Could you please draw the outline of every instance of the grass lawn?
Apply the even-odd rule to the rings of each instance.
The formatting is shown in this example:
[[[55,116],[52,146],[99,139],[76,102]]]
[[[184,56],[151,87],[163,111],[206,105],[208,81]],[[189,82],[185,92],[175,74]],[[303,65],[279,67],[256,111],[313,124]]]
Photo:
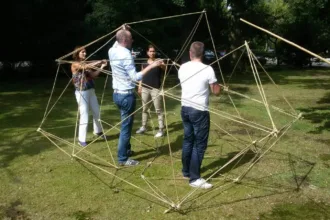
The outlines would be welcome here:
[[[258,89],[251,74],[236,75],[230,80],[229,89],[244,95],[248,98],[232,93],[229,97],[225,91],[220,97],[212,96],[210,100],[211,112],[211,127],[208,146],[202,168],[202,176],[215,185],[211,190],[193,190],[181,175],[181,149],[183,130],[180,114],[180,102],[174,99],[180,95],[180,87],[169,91],[172,97],[165,97],[168,136],[158,139],[153,138],[153,125],[157,126],[157,121],[153,110],[151,114],[150,126],[146,135],[136,135],[135,132],[141,124],[141,111],[136,112],[133,130],[132,147],[136,153],[133,157],[142,163],[136,167],[115,169],[119,130],[111,127],[120,122],[119,113],[112,100],[111,88],[102,93],[105,77],[97,79],[97,95],[102,102],[101,111],[102,124],[109,138],[107,142],[94,139],[92,132],[92,126],[90,122],[88,137],[93,143],[83,150],[78,146],[73,147],[77,112],[77,107],[71,83],[62,95],[62,92],[69,80],[65,76],[58,80],[45,119],[42,123],[53,85],[53,80],[32,80],[24,82],[0,82],[0,128],[0,219],[182,219],[330,219],[330,70],[322,69],[308,70],[280,70],[269,72],[278,86],[273,85],[264,74],[261,79],[269,106],[271,119],[263,105],[252,100],[261,100]],[[291,114],[299,114],[303,116],[282,136],[283,128],[295,118]],[[166,80],[168,89],[178,81],[172,76]],[[273,123],[280,132],[263,139],[273,128]],[[165,214],[171,204],[180,205],[179,210],[171,210]],[[141,108],[141,100],[137,98],[137,108]],[[54,136],[44,137],[44,131]],[[282,97],[289,99],[291,107]],[[43,132],[36,132],[40,126]]]

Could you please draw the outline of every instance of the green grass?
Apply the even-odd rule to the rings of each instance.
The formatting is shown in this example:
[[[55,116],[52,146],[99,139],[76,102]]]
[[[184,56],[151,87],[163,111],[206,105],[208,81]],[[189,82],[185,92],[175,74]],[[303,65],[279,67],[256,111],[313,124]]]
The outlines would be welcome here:
[[[288,132],[253,167],[239,183],[233,183],[232,179],[239,177],[248,167],[257,155],[254,150],[264,151],[275,138],[259,143],[215,175],[210,181],[216,186],[210,191],[197,190],[178,210],[163,214],[170,206],[137,188],[145,189],[149,193],[153,193],[142,178],[141,174],[175,203],[192,190],[186,180],[181,179],[181,149],[183,130],[180,115],[180,102],[166,97],[166,113],[169,136],[155,141],[151,124],[158,125],[153,113],[150,128],[146,135],[133,135],[132,145],[137,154],[133,157],[140,161],[141,165],[135,168],[116,169],[110,165],[112,161],[109,150],[115,160],[119,131],[114,129],[108,132],[109,140],[108,145],[103,141],[96,141],[84,151],[78,154],[83,160],[66,155],[40,133],[36,131],[42,120],[52,88],[52,81],[2,82],[0,96],[1,109],[0,120],[1,131],[0,136],[0,219],[179,219],[330,219],[330,188],[329,184],[330,168],[330,70],[303,70],[305,71],[285,70],[271,72],[272,77],[280,89],[270,83],[266,76],[261,76],[268,103],[291,113],[291,108],[283,101],[282,94],[288,99],[297,113],[303,113],[303,118],[295,123]],[[246,146],[265,136],[265,132],[232,121],[223,117],[224,113],[237,114],[229,97],[224,94],[220,97],[211,97],[210,106],[215,109],[215,113],[210,113],[212,122],[208,146],[202,168],[202,175],[207,178],[229,161]],[[71,84],[41,126],[42,129],[72,143],[74,139],[77,108]],[[236,95],[231,96],[242,117],[271,129],[272,125],[263,105]],[[112,101],[111,90],[107,89],[103,101],[101,111],[104,129],[108,130],[114,125],[120,122],[118,110]],[[261,100],[252,77],[246,74],[235,76],[228,87],[251,98]],[[291,116],[285,115],[271,108],[271,114],[278,129],[282,127],[292,120]],[[51,106],[62,92],[68,81],[65,77],[56,84]],[[73,148],[57,140],[51,139],[71,156]],[[97,80],[97,96],[101,99],[104,77]],[[135,116],[133,132],[141,125],[140,110]],[[93,141],[92,126],[90,123],[88,138]],[[171,87],[176,80],[172,76],[167,87]],[[180,96],[180,89],[174,89],[171,93]],[[81,149],[76,146],[75,154]],[[136,108],[141,106],[139,99]],[[127,184],[126,181],[138,187]]]

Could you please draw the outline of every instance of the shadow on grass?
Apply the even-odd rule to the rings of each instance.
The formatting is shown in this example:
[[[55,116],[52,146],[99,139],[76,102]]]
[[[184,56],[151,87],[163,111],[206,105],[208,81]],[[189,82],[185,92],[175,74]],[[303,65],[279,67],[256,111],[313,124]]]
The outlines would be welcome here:
[[[263,198],[288,193],[293,193],[298,192],[300,188],[307,187],[310,185],[308,177],[311,172],[315,166],[315,164],[294,156],[290,154],[285,154],[279,153],[286,157],[287,162],[290,167],[292,177],[289,182],[290,186],[285,185],[274,181],[274,176],[276,180],[276,175],[283,175],[278,173],[256,178],[256,177],[245,176],[243,179],[238,182],[234,182],[233,180],[225,180],[224,187],[215,185],[211,190],[207,191],[202,191],[198,194],[190,199],[187,203],[188,207],[184,209],[184,213],[193,212],[211,208],[218,208],[225,205],[232,204],[240,202]],[[239,185],[254,189],[258,189],[267,192],[267,195],[250,196],[249,194],[248,198],[241,199],[237,199],[232,201],[226,202],[220,202],[216,204],[212,203],[214,199],[221,195],[224,192],[234,187],[241,186]],[[232,157],[236,155],[236,151],[233,155],[229,154],[225,161],[229,161]],[[246,158],[245,162],[249,162],[249,160],[253,159],[253,152],[251,152],[250,157]],[[199,200],[207,194],[211,195],[202,201]],[[221,160],[214,163],[218,163],[223,164]],[[231,167],[227,167],[227,171],[230,171]],[[241,164],[245,164],[242,160]]]
[[[86,220],[93,219],[93,217],[92,216],[97,213],[97,211],[93,211],[89,209],[86,210],[88,211],[81,211],[81,210],[73,212],[70,216],[71,217],[72,217],[76,220]]]
[[[183,126],[182,121],[175,121],[177,122],[172,122],[172,123],[168,125],[169,131],[169,133],[174,132],[181,130],[183,131]]]
[[[38,137],[38,135],[36,131],[28,131],[18,136],[21,137],[17,140],[7,140],[2,142],[4,143],[0,145],[0,167],[8,167],[12,160],[13,160],[18,157],[25,155],[29,156],[33,156],[38,154],[44,150],[48,150],[51,148],[51,144],[45,139],[40,141],[41,137]],[[0,137],[3,141],[3,133]]]
[[[314,130],[309,132],[310,133],[319,134],[323,132],[324,131],[330,131],[330,93],[327,93],[326,95],[316,102],[321,105],[320,106],[309,108],[303,108],[299,109],[303,114],[304,112],[303,117],[308,120],[312,123],[317,125]]]
[[[308,69],[306,70],[304,69],[302,70],[284,71],[276,72],[276,74],[272,74],[272,77],[274,77],[275,82],[278,82],[278,84],[295,84],[302,88],[309,89],[330,89],[330,84],[328,80],[321,77],[329,75],[330,69]],[[296,77],[294,78],[288,78],[290,77]],[[311,77],[315,77],[316,78],[311,78]]]
[[[20,156],[25,155],[31,156],[36,155],[46,150],[53,148],[53,144],[51,143],[42,135],[36,131],[40,124],[44,116],[45,111],[51,92],[53,82],[49,80],[41,82],[36,79],[32,79],[24,82],[2,83],[0,85],[2,90],[0,93],[0,110],[1,108],[0,123],[1,129],[0,138],[1,142],[0,147],[0,166],[7,167],[11,161]],[[48,110],[52,110],[41,128],[63,139],[72,139],[74,136],[77,106],[73,91],[71,84],[59,101],[58,98],[69,81],[67,77],[59,80],[58,82]],[[25,85],[31,85],[30,89]],[[88,126],[90,131],[92,126]],[[54,109],[51,108],[55,104]]]
[[[186,214],[193,212],[207,210],[214,208],[219,209],[219,207],[229,205],[235,204],[237,203],[260,199],[278,195],[283,195],[287,193],[291,193],[293,191],[275,192],[269,193],[265,195],[255,196],[250,197],[248,198],[238,199],[226,202],[215,203],[207,205],[209,203],[213,201],[213,199],[221,195],[224,191],[219,192],[219,191],[214,195],[209,199],[210,200],[204,202],[203,205],[196,205],[193,201],[193,200],[188,202],[192,203],[186,208],[182,211]],[[234,187],[234,184],[233,186],[230,187]]]
[[[214,199],[222,195],[225,191],[230,190],[230,189],[239,185],[243,185],[248,187],[252,187],[258,189],[264,187],[261,185],[252,185],[240,182],[238,183],[232,183],[230,187],[229,187],[225,189],[218,190],[221,188],[215,187],[214,186],[213,190],[205,193],[201,193],[201,194],[193,198],[189,201],[186,202],[188,206],[183,209],[182,212],[186,214],[190,212],[196,212],[204,210],[208,210],[212,208],[216,208],[217,209],[222,206],[230,205],[238,203],[243,202],[254,200],[257,200],[274,196],[283,195],[291,193],[297,192],[296,189],[284,189],[279,188],[280,186],[267,187],[268,191],[265,195],[247,196],[247,198],[237,199],[231,200],[233,201],[213,203]],[[195,201],[199,200],[199,198],[210,192],[216,192],[206,200],[203,200],[202,205],[199,205],[194,202]],[[304,218],[298,218],[301,219],[306,219]],[[272,219],[274,218],[270,218],[268,219]],[[281,219],[283,218],[278,218]]]
[[[188,207],[184,206],[179,210],[171,210],[182,214],[180,215],[185,215],[190,212],[194,212],[202,210],[207,210],[211,208],[218,208],[227,205],[251,200],[255,200],[283,194],[290,193],[297,191],[300,187],[308,185],[308,183],[304,184],[304,182],[308,182],[308,176],[315,165],[311,163],[306,163],[309,161],[302,161],[310,166],[304,175],[298,175],[302,173],[297,171],[297,162],[298,158],[289,154],[287,159],[291,169],[294,181],[291,181],[296,183],[296,187],[286,187],[282,185],[274,183],[270,180],[277,174],[273,174],[269,176],[258,178],[243,178],[248,180],[237,183],[231,182],[230,188],[231,187],[242,185],[248,187],[257,189],[266,190],[267,194],[263,195],[250,196],[247,198],[234,199],[228,202],[222,202],[214,203],[214,199],[223,194],[226,189],[218,187],[215,187],[211,190],[202,192],[189,200],[184,204],[189,206]],[[113,176],[109,184],[93,171],[80,162],[84,168],[85,168],[110,189],[117,193],[121,191],[144,200],[163,207],[169,208],[166,204],[156,201],[149,195],[140,195],[137,189],[134,193],[130,190],[120,189],[116,188],[122,184],[126,184],[124,180],[129,179],[137,170],[131,172],[127,172],[127,176],[121,179],[115,183],[116,177]],[[256,154],[249,150],[246,155],[242,156],[237,159],[238,163],[233,162],[236,167],[244,164],[253,159]],[[239,152],[232,152],[227,155],[227,158],[215,162],[209,165],[212,167],[222,165],[224,164],[234,157]],[[210,192],[215,194],[210,194],[210,198],[205,199],[201,203],[199,198],[203,197]],[[230,171],[234,166],[225,168],[222,172]],[[287,156],[287,154],[280,153],[280,155]],[[200,204],[193,203],[198,200]]]
[[[287,220],[314,219],[330,219],[330,206],[323,203],[317,203],[312,200],[308,201],[310,202],[304,204],[284,203],[280,204],[276,206],[270,211],[266,213],[263,213],[259,215],[259,219],[263,220]]]
[[[113,177],[111,181],[111,184],[108,183],[101,178],[95,173],[97,172],[93,172],[90,168],[86,166],[85,162],[82,161],[78,159],[74,160],[76,161],[85,169],[103,184],[108,188],[114,191],[115,192],[117,191],[115,190],[114,190],[114,186],[112,186],[112,184],[114,180],[115,177],[111,176]],[[87,161],[95,165],[101,166],[105,166],[104,164],[94,163],[96,162]]]
[[[50,149],[51,145],[46,139],[42,140],[40,135],[36,131],[43,116],[45,110],[45,106],[48,100],[50,94],[48,89],[46,89],[47,85],[36,80],[30,80],[27,82],[20,82],[4,84],[1,84],[2,91],[0,94],[0,101],[3,112],[0,117],[0,124],[3,129],[0,135],[0,140],[2,140],[0,147],[0,164],[4,167],[8,166],[12,160],[20,156],[25,155],[31,156],[39,154],[41,151]],[[67,111],[69,107],[63,105],[63,111]],[[25,84],[33,86],[33,88],[27,88]]]
[[[136,171],[135,169],[133,172],[128,172],[128,174],[124,179],[123,177],[119,178],[116,176],[115,176],[118,170],[117,169],[113,169],[116,171],[112,174],[114,174],[114,176],[110,175],[111,177],[110,181],[109,183],[103,179],[102,179],[100,175],[99,175],[91,169],[84,164],[86,163],[84,163],[78,159],[76,161],[93,176],[97,179],[114,193],[116,193],[123,192],[136,197],[144,200],[158,205],[162,207],[167,208],[167,206],[162,203],[159,203],[159,201],[153,200],[152,200],[146,196],[142,196],[137,193],[134,193],[124,189],[119,189],[118,186],[120,186],[122,184],[127,184],[125,181],[131,177]],[[116,178],[118,181],[115,183]],[[83,214],[84,214],[84,212],[80,212]],[[104,177],[104,175],[101,176]],[[138,191],[140,190],[135,190]]]
[[[303,185],[304,186],[308,186],[309,185],[309,181],[308,176],[311,172],[315,166],[315,163],[305,162],[304,160],[305,165],[308,165],[309,167],[309,168],[306,173],[302,174],[304,175],[298,174],[297,166],[295,166],[297,162],[291,154],[288,154],[288,159],[291,171],[293,175],[293,177],[297,187],[297,191],[301,189]]]
[[[290,84],[295,84],[299,85],[304,88],[315,89],[321,88],[328,89],[330,88],[330,83],[321,76],[326,76],[329,74],[330,70],[329,68],[314,68],[316,67],[310,68],[292,68],[285,66],[287,67],[283,67],[267,68],[266,70],[275,83],[279,85]],[[247,71],[246,73],[237,74],[231,79],[231,83],[237,83],[250,85],[255,84],[255,80],[254,80],[252,72]],[[260,70],[259,73],[261,81],[265,84],[271,83],[268,77],[264,72]],[[312,76],[318,77],[320,78],[311,79]]]
[[[16,201],[9,204],[11,205],[7,206],[0,206],[0,218],[3,219],[15,219],[26,220],[30,219],[27,213],[19,208],[20,205],[22,205],[22,202],[19,200]]]
[[[220,110],[224,110],[224,106],[234,108],[233,103],[234,103],[236,108],[240,108],[242,106],[241,102],[246,99],[240,95],[235,94],[233,93],[222,91],[219,97],[214,97],[212,94],[210,97],[210,104],[213,104],[214,107],[220,109]],[[236,92],[240,94],[245,95],[249,94],[250,90],[250,88],[246,86],[238,85],[240,86],[234,85],[232,86],[230,86],[229,89],[234,92]],[[227,96],[230,95],[230,98]]]
[[[250,162],[256,157],[256,153],[254,153],[251,149],[244,154],[240,156],[233,161],[221,170],[218,174],[226,173],[245,164]],[[206,166],[202,167],[201,172],[204,172],[208,170],[219,169],[226,164],[236,156],[236,155],[241,152],[239,151],[235,152],[232,152],[228,153],[226,158],[221,158],[211,163]],[[212,174],[209,174],[205,177],[207,178]]]
[[[145,160],[154,159],[162,155],[170,155],[170,151],[169,146],[166,141],[167,139],[165,136],[161,144],[159,144],[156,148],[152,149],[149,149],[137,152],[136,155],[136,156],[144,154],[146,154],[146,155],[138,157],[137,159],[142,161]],[[175,140],[175,141],[170,143],[171,149],[171,153],[174,153],[181,150],[182,149],[183,135],[178,135]]]

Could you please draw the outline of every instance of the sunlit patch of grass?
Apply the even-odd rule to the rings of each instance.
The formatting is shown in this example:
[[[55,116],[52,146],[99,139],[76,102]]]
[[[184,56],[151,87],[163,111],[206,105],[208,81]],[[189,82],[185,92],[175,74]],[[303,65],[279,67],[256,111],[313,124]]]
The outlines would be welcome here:
[[[166,97],[168,135],[158,140],[153,138],[152,124],[157,127],[157,120],[153,111],[148,132],[144,135],[136,135],[135,130],[141,126],[141,111],[136,112],[131,143],[136,154],[132,157],[142,162],[138,167],[115,169],[111,164],[116,163],[119,130],[111,129],[107,134],[109,138],[108,145],[99,139],[78,154],[82,147],[68,145],[58,140],[53,141],[69,154],[64,154],[46,138],[36,131],[40,125],[48,100],[52,83],[45,90],[45,85],[37,85],[31,90],[25,90],[20,85],[0,84],[5,92],[0,93],[0,102],[4,111],[0,116],[1,131],[0,136],[0,217],[5,219],[20,216],[30,219],[179,219],[193,218],[214,219],[224,218],[241,219],[323,219],[330,217],[322,210],[328,210],[329,186],[329,127],[327,123],[329,115],[329,97],[327,89],[319,86],[327,86],[328,72],[317,72],[283,71],[271,73],[276,82],[280,82],[281,93],[270,83],[265,83],[264,87],[269,104],[290,112],[290,108],[281,98],[283,92],[298,113],[302,112],[304,117],[293,125],[286,135],[271,149],[264,148],[265,141],[258,143],[227,166],[223,167],[243,149],[255,140],[264,137],[266,133],[211,113],[211,127],[209,142],[201,172],[215,186],[210,192],[199,190],[181,205],[179,212],[162,213],[171,206],[140,190],[163,193],[176,203],[193,190],[181,175],[181,152],[183,129],[180,114],[180,102]],[[74,143],[77,103],[71,90],[65,93],[40,127],[68,142]],[[270,118],[262,104],[237,96],[232,96],[236,109],[232,105],[231,101],[224,93],[222,97],[210,97],[210,106],[234,116],[240,115],[250,121],[272,128]],[[102,124],[105,130],[120,122],[119,111],[113,103],[111,95],[107,89],[101,107]],[[260,96],[252,80],[245,82],[238,77],[230,88],[260,101]],[[275,124],[279,129],[292,120],[292,117],[270,110]],[[100,100],[102,93],[102,79],[98,79],[97,94]],[[59,95],[67,81],[59,82],[55,95]],[[92,124],[89,123],[88,141],[93,141]],[[258,154],[267,150],[266,155],[256,162]],[[309,203],[309,198],[326,202]],[[180,88],[171,91],[180,97]],[[156,188],[151,189],[146,180],[150,181]],[[137,100],[137,109],[141,106],[140,99]],[[135,185],[128,185],[125,180]],[[91,156],[87,151],[97,156]],[[235,140],[230,134],[239,140]]]

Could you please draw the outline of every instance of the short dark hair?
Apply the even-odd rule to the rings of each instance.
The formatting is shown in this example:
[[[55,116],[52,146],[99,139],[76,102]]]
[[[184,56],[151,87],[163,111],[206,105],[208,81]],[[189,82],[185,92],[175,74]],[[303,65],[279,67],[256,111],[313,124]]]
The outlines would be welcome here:
[[[154,45],[150,44],[149,44],[147,48],[147,50],[148,52],[150,48],[152,48],[156,49]]]
[[[83,50],[85,50],[85,48],[81,46],[76,46],[74,49],[75,52],[74,52],[72,56],[75,61],[78,61],[79,59],[79,53]]]
[[[191,44],[190,50],[192,58],[202,58],[204,50],[204,43],[197,41]]]

